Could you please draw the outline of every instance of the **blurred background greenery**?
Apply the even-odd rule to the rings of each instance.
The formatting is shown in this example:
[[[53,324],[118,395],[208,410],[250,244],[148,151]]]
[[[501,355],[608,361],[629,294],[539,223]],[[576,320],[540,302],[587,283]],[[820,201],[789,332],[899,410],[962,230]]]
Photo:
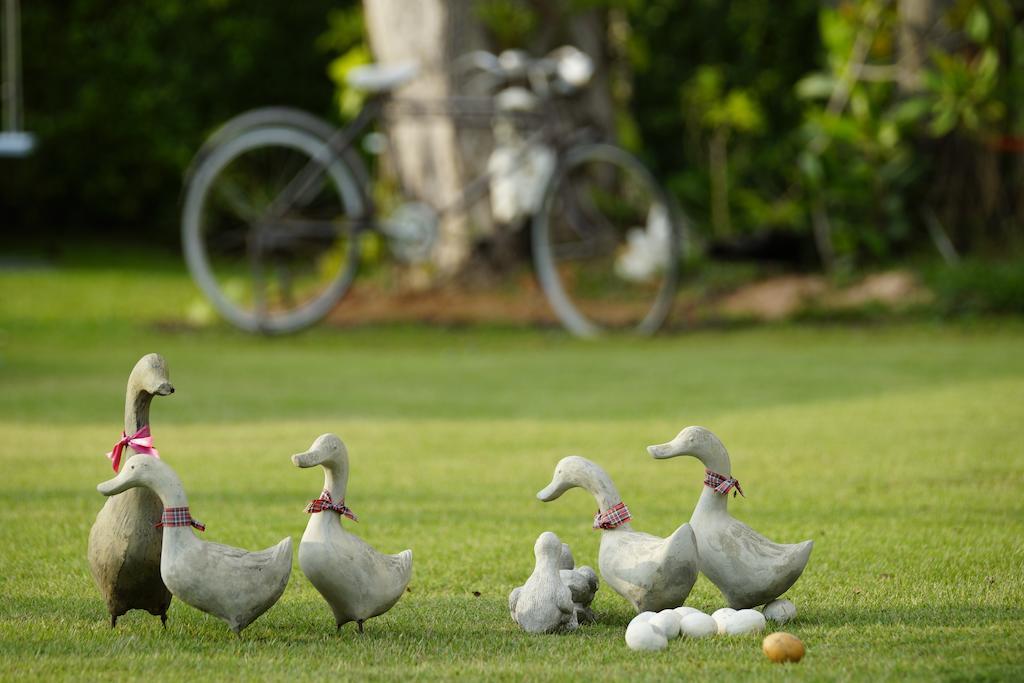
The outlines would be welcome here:
[[[1024,7],[1011,0],[720,2],[713,0],[464,0],[491,50],[522,46],[534,53],[596,35],[611,107],[610,124],[619,142],[644,156],[686,209],[699,242],[714,245],[742,243],[747,236],[775,236],[797,265],[846,274],[920,257],[975,263],[943,286],[955,290],[958,282],[1002,282],[1002,298],[989,308],[1021,310],[1019,277],[992,275],[982,263],[1019,261],[1024,229]],[[299,4],[267,0],[140,0],[130,3],[80,0],[22,3],[25,120],[41,145],[28,159],[0,159],[0,205],[9,244],[59,245],[66,240],[106,238],[177,247],[179,196],[183,171],[205,136],[222,121],[252,106],[286,103],[339,122],[356,106],[339,84],[346,68],[370,58],[359,1],[311,0]],[[930,15],[925,29],[912,25],[922,11]]]

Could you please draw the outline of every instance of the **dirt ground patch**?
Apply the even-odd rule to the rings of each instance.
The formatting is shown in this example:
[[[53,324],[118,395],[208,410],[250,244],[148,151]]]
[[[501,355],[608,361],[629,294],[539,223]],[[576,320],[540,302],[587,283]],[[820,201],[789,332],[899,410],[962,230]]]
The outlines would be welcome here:
[[[809,309],[821,311],[846,311],[872,305],[879,305],[896,311],[931,301],[933,295],[908,271],[895,270],[872,274],[849,286],[837,287],[822,275],[789,275],[777,277],[744,286],[725,296],[718,303],[719,310],[726,315],[752,317],[759,320],[774,321],[790,318]]]
[[[501,286],[452,287],[443,286],[424,289],[388,290],[361,283],[356,285],[328,318],[330,324],[343,327],[372,324],[415,322],[446,325],[495,324],[557,326],[558,321],[532,277],[525,275]],[[681,292],[673,316],[675,320],[742,318],[770,321],[786,320],[808,310],[823,311],[846,311],[876,304],[896,311],[931,301],[931,293],[908,271],[894,270],[869,275],[850,285],[841,288],[822,275],[784,275],[761,280],[701,300],[686,291]]]
[[[400,291],[390,291],[356,284],[328,317],[328,323],[340,326],[404,322],[417,322],[450,325],[488,324],[557,325],[558,321],[538,287],[528,278],[523,278],[512,287],[458,288],[449,286]]]

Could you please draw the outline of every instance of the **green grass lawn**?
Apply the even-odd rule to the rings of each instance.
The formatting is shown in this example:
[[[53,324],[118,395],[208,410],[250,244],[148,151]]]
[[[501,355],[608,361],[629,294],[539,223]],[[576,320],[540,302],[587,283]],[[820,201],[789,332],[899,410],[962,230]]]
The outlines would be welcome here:
[[[320,329],[284,339],[257,339],[220,327],[197,331],[155,324],[182,316],[196,295],[177,265],[157,263],[111,271],[86,265],[0,274],[0,678],[384,679],[457,678],[634,680],[639,679],[1023,679],[1024,654],[1024,323],[989,320],[955,327],[923,323],[877,327],[788,326],[582,343],[554,330],[398,328]],[[88,530],[103,501],[94,486],[112,475],[104,455],[121,431],[124,383],[135,360],[153,350],[165,355],[178,393],[154,401],[152,420],[157,447],[184,480],[194,514],[209,526],[204,538],[254,549],[303,533],[306,501],[320,492],[321,473],[293,467],[288,458],[326,430],[338,433],[349,446],[352,470],[347,501],[361,519],[352,529],[383,551],[415,550],[412,591],[360,636],[350,624],[338,635],[327,607],[296,566],[282,600],[237,638],[219,621],[175,600],[166,631],[148,614],[131,612],[112,630],[85,561]],[[547,505],[534,499],[560,457],[579,453],[603,465],[621,490],[639,529],[665,536],[687,519],[701,489],[702,467],[690,457],[655,462],[643,446],[669,439],[688,424],[704,424],[724,438],[747,497],[730,501],[733,514],[776,541],[816,540],[809,567],[789,594],[800,614],[786,629],[804,640],[808,656],[796,666],[772,665],[760,652],[760,636],[673,641],[662,653],[631,653],[622,638],[631,615],[626,602],[603,585],[594,604],[601,621],[568,635],[530,636],[520,631],[506,613],[507,594],[531,573],[536,535],[550,529],[571,545],[579,563],[596,565],[599,534],[589,528],[595,502],[578,489]],[[716,589],[702,577],[686,603],[710,612],[724,604]]]

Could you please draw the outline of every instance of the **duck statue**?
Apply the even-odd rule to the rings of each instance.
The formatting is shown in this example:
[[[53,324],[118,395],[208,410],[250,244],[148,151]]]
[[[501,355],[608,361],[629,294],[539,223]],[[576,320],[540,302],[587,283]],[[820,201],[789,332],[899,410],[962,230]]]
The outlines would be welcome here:
[[[139,488],[108,498],[99,513],[90,531],[87,554],[92,576],[107,605],[112,629],[116,624],[118,617],[133,609],[141,609],[159,617],[165,626],[172,595],[162,581],[160,573],[162,534],[154,525],[160,518],[163,508],[159,498],[151,490]],[[159,354],[151,353],[141,358],[130,373],[127,385],[122,437],[108,454],[115,472],[119,470],[122,452],[127,448],[157,456],[158,452],[152,445],[149,415],[151,402],[154,396],[166,396],[174,393],[174,388],[169,379],[166,362]]]
[[[180,480],[172,468],[161,460],[139,453],[131,457],[114,478],[98,485],[97,490],[105,496],[113,496],[133,488],[144,487],[158,495],[164,507],[157,526],[163,529],[160,562],[160,574],[164,583],[175,596],[191,606],[224,620],[235,634],[239,633],[278,601],[286,586],[290,575],[292,558],[292,542],[289,536],[271,548],[255,552],[216,543],[202,541],[192,531],[193,526],[201,531],[206,528],[191,516],[186,495]]]
[[[601,578],[614,590],[627,600],[637,612],[656,611],[681,605],[689,594],[698,574],[697,547],[693,531],[688,524],[683,524],[669,537],[663,538],[632,530],[630,512],[606,472],[594,462],[579,456],[568,456],[557,463],[551,483],[536,495],[544,502],[555,500],[570,488],[579,487],[594,495],[599,508],[592,527],[602,531],[598,562]]]
[[[685,455],[693,456],[702,462],[706,468],[703,490],[689,522],[696,534],[700,570],[720,589],[730,608],[747,609],[768,603],[787,591],[801,575],[808,561],[813,545],[811,540],[795,544],[776,544],[730,515],[727,508],[729,491],[742,494],[739,483],[732,475],[730,458],[723,444],[711,431],[698,426],[684,428],[671,442],[647,447],[649,452],[656,460]]]
[[[513,589],[509,597],[509,610],[514,621],[524,630],[530,633],[550,633],[562,630],[572,631],[578,628],[577,607],[574,603],[571,588],[564,583],[559,570],[562,543],[554,533],[546,531],[539,536],[534,545],[535,569],[524,585]]]
[[[366,620],[387,612],[401,598],[412,576],[412,551],[408,549],[394,555],[382,554],[358,537],[344,529],[341,523],[342,516],[357,521],[356,515],[345,505],[349,468],[348,452],[340,438],[330,432],[317,438],[308,451],[291,456],[293,464],[302,468],[321,466],[324,470],[324,488],[320,497],[311,501],[306,510],[310,517],[299,546],[299,563],[302,571],[330,606],[338,629],[348,622],[355,621],[361,634]]]

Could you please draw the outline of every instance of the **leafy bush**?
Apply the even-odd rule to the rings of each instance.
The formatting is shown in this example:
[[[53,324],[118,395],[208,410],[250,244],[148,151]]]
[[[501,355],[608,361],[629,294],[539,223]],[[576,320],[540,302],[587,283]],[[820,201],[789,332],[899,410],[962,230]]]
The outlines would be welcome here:
[[[926,273],[926,280],[935,293],[939,310],[950,315],[967,315],[997,313],[1024,314],[1024,269],[1019,261],[993,262],[970,261],[954,267],[934,268]]]
[[[248,107],[284,103],[329,116],[333,89],[325,72],[330,57],[316,47],[316,39],[324,30],[329,9],[357,1],[310,0],[296,4],[271,0],[138,0],[128,3],[80,0],[65,3],[22,3],[23,50],[26,127],[38,136],[40,144],[32,158],[17,160],[0,159],[0,212],[6,225],[37,225],[47,228],[47,236],[87,227],[110,235],[144,228],[144,239],[174,242],[178,228],[178,199],[183,169],[210,130]]]

